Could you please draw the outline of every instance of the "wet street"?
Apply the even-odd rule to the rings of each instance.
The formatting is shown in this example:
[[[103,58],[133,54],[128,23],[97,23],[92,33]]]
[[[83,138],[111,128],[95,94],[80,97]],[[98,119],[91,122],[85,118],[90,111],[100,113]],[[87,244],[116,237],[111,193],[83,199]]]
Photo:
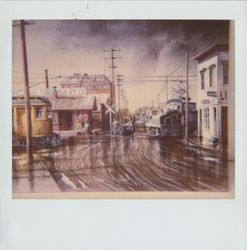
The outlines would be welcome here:
[[[36,149],[34,153],[34,161],[32,171],[28,171],[25,161],[25,150],[13,150],[13,193],[30,192],[51,192],[110,191],[212,191],[216,192],[223,191],[229,191],[232,185],[234,177],[232,176],[234,171],[229,169],[225,154],[215,150],[204,150],[194,145],[190,145],[186,148],[181,141],[161,138],[151,137],[143,133],[137,133],[131,136],[112,136],[108,135],[88,136],[84,136],[73,138],[64,142],[61,146],[47,149]]]

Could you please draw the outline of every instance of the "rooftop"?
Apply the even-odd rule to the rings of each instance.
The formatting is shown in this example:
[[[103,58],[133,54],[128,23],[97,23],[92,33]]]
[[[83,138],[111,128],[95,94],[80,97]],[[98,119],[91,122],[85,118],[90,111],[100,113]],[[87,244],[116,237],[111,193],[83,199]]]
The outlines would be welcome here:
[[[30,105],[33,106],[37,105],[38,106],[51,106],[51,104],[50,102],[46,97],[42,96],[30,96]],[[13,96],[12,99],[12,105],[15,106],[25,106],[25,99],[23,95],[18,95],[20,96]]]
[[[92,75],[77,73],[76,73],[71,76],[65,76],[61,78],[61,85],[66,84],[71,84],[79,86],[84,84],[87,83],[110,83],[110,80],[104,75]]]
[[[194,57],[192,58],[195,60],[200,61],[217,52],[222,51],[228,51],[228,46],[229,48],[228,44],[218,44],[214,45],[206,49],[198,54]]]

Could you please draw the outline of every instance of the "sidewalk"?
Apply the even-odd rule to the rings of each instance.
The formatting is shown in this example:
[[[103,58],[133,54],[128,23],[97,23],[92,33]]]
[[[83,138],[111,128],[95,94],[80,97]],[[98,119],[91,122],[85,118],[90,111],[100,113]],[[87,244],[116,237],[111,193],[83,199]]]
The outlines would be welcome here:
[[[55,192],[60,192],[60,190],[57,184],[54,180],[49,171],[43,167],[41,162],[39,161],[34,161],[33,164],[33,170],[31,174],[32,178],[29,178],[30,176],[27,171],[23,172],[23,167],[27,167],[24,164],[16,166],[17,168],[20,167],[21,169],[13,174],[12,181],[12,190],[13,194],[24,193],[34,193]]]
[[[228,151],[226,149],[225,151],[221,144],[216,144],[214,145],[209,143],[203,142],[199,137],[195,137],[193,138],[189,138],[187,141],[187,143],[189,143],[189,146],[196,147],[201,150],[205,150],[210,152],[221,153]],[[184,144],[186,141],[184,140],[183,140]]]

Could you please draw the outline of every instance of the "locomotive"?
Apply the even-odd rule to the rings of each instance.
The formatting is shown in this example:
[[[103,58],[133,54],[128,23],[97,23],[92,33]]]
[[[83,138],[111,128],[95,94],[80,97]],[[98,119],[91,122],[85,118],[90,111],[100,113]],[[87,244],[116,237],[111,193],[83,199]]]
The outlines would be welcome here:
[[[145,124],[148,134],[156,136],[169,137],[169,136],[176,137],[183,137],[185,129],[185,116],[186,104],[183,99],[172,99],[167,101],[166,111],[160,115],[155,115]],[[192,102],[188,102],[188,130],[189,134],[194,134],[197,130],[197,117],[196,104]]]

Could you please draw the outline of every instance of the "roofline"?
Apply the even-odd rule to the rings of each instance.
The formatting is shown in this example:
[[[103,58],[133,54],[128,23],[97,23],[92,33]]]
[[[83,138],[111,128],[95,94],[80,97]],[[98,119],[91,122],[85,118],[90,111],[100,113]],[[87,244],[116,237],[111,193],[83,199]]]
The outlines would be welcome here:
[[[229,47],[229,45],[227,44],[216,44],[206,49],[198,54],[191,59],[195,60],[199,60],[198,61],[202,59],[203,58],[204,58],[208,55],[215,53],[213,52],[222,51],[228,51]]]
[[[39,99],[43,100],[46,104],[51,105],[51,103],[47,97],[43,96],[37,96],[39,95],[36,96],[32,95],[34,96],[30,96],[29,99],[39,98]],[[19,98],[20,100],[20,98],[25,99],[24,95],[14,95],[16,96],[12,96],[12,100],[15,99]]]

